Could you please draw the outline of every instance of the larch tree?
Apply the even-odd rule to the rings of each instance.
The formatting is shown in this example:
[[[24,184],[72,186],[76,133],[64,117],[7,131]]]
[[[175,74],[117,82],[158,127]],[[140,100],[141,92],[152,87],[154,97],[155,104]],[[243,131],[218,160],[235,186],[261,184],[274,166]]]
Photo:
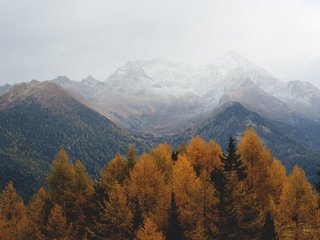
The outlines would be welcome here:
[[[101,220],[96,227],[96,234],[95,234],[98,239],[107,239],[122,240],[129,239],[131,233],[132,225],[132,220],[133,216],[131,211],[128,205],[127,199],[122,186],[117,183],[113,187],[109,195],[109,198],[105,205],[106,206],[102,215]]]
[[[64,214],[62,207],[56,204],[52,208],[49,216],[48,219],[46,227],[46,234],[45,234],[47,239],[58,240],[71,240],[75,239],[72,232],[72,228],[67,222],[67,220]]]
[[[126,155],[126,161],[127,171],[126,176],[129,176],[130,171],[131,171],[136,163],[137,157],[137,152],[136,148],[134,144],[130,144]]]
[[[134,203],[137,197],[139,202],[143,216],[148,216],[152,218],[158,226],[160,228],[164,227],[167,220],[168,209],[170,204],[170,189],[166,182],[162,173],[157,166],[151,155],[147,154],[143,154],[139,159],[130,174],[130,179],[127,184],[126,187],[130,203]]]
[[[49,173],[48,178],[48,192],[51,200],[53,204],[58,204],[64,208],[66,208],[73,204],[70,194],[72,191],[74,180],[75,174],[73,166],[69,161],[67,154],[64,149],[60,149],[58,153],[52,163],[52,167]]]
[[[101,218],[106,206],[105,205],[109,198],[109,193],[113,188],[115,184],[120,183],[122,184],[126,177],[127,171],[127,165],[125,161],[120,154],[117,154],[114,159],[113,159],[104,166],[100,173],[100,178],[94,182],[93,186],[94,190],[93,192],[92,201],[93,209],[91,209],[92,221],[97,223],[93,225],[97,225]]]
[[[27,223],[28,225],[25,207],[23,202],[19,195],[17,194],[12,182],[9,182],[3,191],[0,195],[0,239],[13,240],[24,240],[26,237]]]
[[[167,144],[160,144],[154,148],[151,153],[152,156],[155,161],[156,164],[160,170],[161,170],[165,177],[166,182],[168,182],[171,180],[172,172],[173,162],[171,158],[172,150],[171,146]]]
[[[109,186],[115,183],[117,183],[122,184],[124,181],[127,175],[127,165],[125,161],[120,154],[116,154],[115,158],[113,159],[109,162],[107,164],[101,172],[100,175],[100,181],[105,183],[106,186],[111,187]]]
[[[280,198],[282,191],[283,185],[286,180],[287,177],[286,172],[286,168],[283,166],[279,160],[273,160],[269,169],[269,174],[268,172],[269,178],[267,179],[269,188],[267,191],[269,193],[270,199],[271,202],[278,204],[280,200]],[[271,206],[267,207],[270,208],[270,207]]]
[[[80,161],[76,161],[74,168],[74,174],[75,174],[73,182],[72,191],[70,192],[72,201],[73,202],[72,207],[67,210],[69,217],[69,221],[73,223],[73,227],[77,232],[76,237],[80,238],[86,235],[87,231],[86,226],[90,224],[90,220],[91,211],[93,207],[92,200],[94,188],[93,187],[93,182],[86,170],[84,166]]]
[[[187,146],[187,155],[195,168],[197,175],[199,176],[201,172],[205,172],[205,173],[209,174],[214,168],[222,166],[220,158],[221,152],[222,154],[221,148],[214,142],[216,141],[211,141],[208,143],[200,137],[195,137],[190,140],[190,142]]]
[[[254,129],[249,129],[245,131],[245,132],[239,143],[238,148],[238,152],[240,155],[243,162],[247,167],[248,171],[248,175],[245,181],[249,189],[257,194],[257,198],[260,203],[262,207],[267,207],[270,199],[268,189],[270,189],[268,180],[270,171],[269,170],[273,160],[273,156],[263,143],[259,137]]]
[[[29,221],[28,232],[29,235],[31,239],[38,239],[36,240],[44,239],[45,225],[51,209],[51,205],[50,200],[48,194],[45,190],[44,188],[40,188],[30,201],[27,207],[27,213]]]
[[[151,219],[147,217],[144,221],[143,226],[137,231],[136,236],[136,240],[165,240],[165,238],[162,232],[158,230],[157,226],[155,224]]]
[[[199,177],[197,177],[192,165],[185,155],[179,155],[178,161],[175,164],[173,168],[172,185],[175,193],[175,197],[179,210],[180,220],[183,228],[187,235],[194,231],[198,221],[199,221],[199,214],[201,211],[201,206],[199,200],[199,195],[201,191],[201,183]]]
[[[220,157],[222,153],[221,149],[218,144],[214,141],[206,142],[201,137],[192,138],[187,148],[187,155],[193,165],[200,180],[200,191],[198,195],[198,203],[200,207],[199,217],[198,220],[202,223],[203,227],[205,233],[210,237],[215,234],[217,230],[214,223],[216,217],[215,210],[215,206],[218,201],[215,189],[211,182],[210,177],[210,173],[215,169],[219,169],[223,167]]]
[[[320,237],[319,228],[319,224],[320,220],[319,216],[318,197],[312,186],[307,180],[303,171],[299,167],[295,166],[293,169],[291,174],[286,182],[284,183],[279,205],[276,205],[274,209],[274,213],[277,231],[280,239],[287,238],[298,240],[299,239],[312,239]]]

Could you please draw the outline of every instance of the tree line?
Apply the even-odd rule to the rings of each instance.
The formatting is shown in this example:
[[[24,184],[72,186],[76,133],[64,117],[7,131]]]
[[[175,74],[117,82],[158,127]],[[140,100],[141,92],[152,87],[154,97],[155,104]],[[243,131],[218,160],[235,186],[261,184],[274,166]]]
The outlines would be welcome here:
[[[7,240],[66,240],[87,239],[98,240],[109,239],[120,240],[124,239],[149,240],[191,240],[224,239],[237,240],[260,239],[266,240],[281,239],[320,239],[320,225],[319,196],[313,186],[308,182],[303,171],[296,165],[288,175],[284,166],[270,152],[253,129],[247,129],[238,143],[230,136],[227,149],[224,153],[215,141],[206,141],[199,137],[192,138],[188,144],[183,144],[175,151],[169,144],[160,144],[151,151],[138,156],[134,146],[130,146],[126,155],[117,154],[101,171],[98,179],[92,179],[81,162],[70,163],[66,152],[62,149],[57,153],[48,176],[46,185],[39,189],[26,205],[17,193],[12,183],[8,183],[0,195],[0,239]]]

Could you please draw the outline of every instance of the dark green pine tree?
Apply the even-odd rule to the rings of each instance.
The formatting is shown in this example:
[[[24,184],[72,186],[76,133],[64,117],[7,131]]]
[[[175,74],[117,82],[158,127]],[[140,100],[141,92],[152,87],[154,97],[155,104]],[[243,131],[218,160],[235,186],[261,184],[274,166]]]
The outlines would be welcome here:
[[[175,162],[178,160],[178,154],[180,154],[176,151],[172,151],[171,158],[172,161]]]
[[[319,180],[314,182],[314,185],[315,189],[318,193],[319,195],[320,193],[320,164],[318,164],[318,168],[316,172],[317,176],[318,176]]]
[[[132,229],[132,239],[135,239],[136,231],[142,226],[143,222],[143,217],[140,204],[138,198],[135,199],[135,200],[133,212]]]
[[[169,211],[168,222],[168,227],[166,233],[166,240],[184,240],[185,238],[182,227],[181,226],[178,217],[178,207],[176,203],[175,196],[174,192],[172,192],[171,197],[171,203]]]
[[[240,181],[246,178],[247,174],[247,170],[245,166],[244,166],[242,162],[239,154],[237,154],[237,148],[235,142],[235,141],[232,136],[230,136],[228,142],[227,154],[222,153],[224,154],[221,157],[221,159],[224,164],[224,170],[229,173],[235,171],[237,174],[238,178]]]
[[[215,169],[211,174],[211,180],[216,190],[216,196],[218,197],[219,201],[216,206],[217,214],[217,218],[215,223],[219,230],[217,238],[222,240],[227,239],[236,239],[239,233],[238,218],[238,213],[236,207],[235,199],[233,199],[233,191],[235,191],[237,186],[233,186],[238,182],[238,178],[236,175],[235,178],[236,182],[231,181],[230,177],[228,173],[222,169]]]
[[[262,236],[262,240],[276,240],[276,233],[273,219],[271,214],[268,212],[266,216],[266,219],[263,228]]]

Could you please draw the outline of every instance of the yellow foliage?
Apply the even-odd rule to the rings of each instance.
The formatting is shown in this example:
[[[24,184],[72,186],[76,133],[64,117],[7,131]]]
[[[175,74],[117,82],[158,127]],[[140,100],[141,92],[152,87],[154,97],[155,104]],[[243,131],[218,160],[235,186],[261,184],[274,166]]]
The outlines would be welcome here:
[[[196,226],[198,220],[198,216],[200,211],[199,200],[199,195],[201,191],[201,181],[197,176],[190,162],[186,157],[182,155],[174,165],[173,170],[172,183],[174,191],[177,204],[179,209],[181,224],[185,230],[186,229],[189,232],[193,231]]]
[[[151,154],[155,161],[159,169],[161,170],[165,177],[166,182],[169,182],[171,179],[172,172],[173,162],[171,159],[171,157],[172,149],[170,145],[166,144],[160,144],[152,150]]]
[[[21,240],[25,239],[26,230],[27,226],[27,218],[24,204],[22,200],[16,192],[12,182],[9,182],[6,187],[0,195],[0,239],[11,240]]]
[[[187,147],[187,154],[192,163],[195,167],[198,172],[198,174],[203,171],[207,173],[208,174],[215,168],[221,168],[222,164],[220,159],[220,155],[222,154],[221,148],[217,145],[215,141],[211,141],[208,143],[200,137],[195,137],[190,140],[190,142]]]
[[[270,198],[269,193],[266,189],[270,189],[269,183],[268,181],[270,172],[269,169],[273,161],[273,157],[271,153],[262,142],[254,129],[249,129],[245,131],[245,132],[239,143],[238,148],[238,152],[240,155],[243,162],[247,167],[248,171],[248,175],[245,180],[249,189],[257,193],[257,197],[262,206],[268,206]]]
[[[279,233],[279,237],[285,239],[306,239],[320,238],[319,231],[319,211],[317,202],[318,198],[312,187],[305,177],[304,172],[299,167],[295,166],[292,171],[292,173],[284,183],[282,192],[280,198],[280,203],[276,205],[274,210],[277,230]]]
[[[143,225],[137,232],[136,236],[136,240],[165,240],[164,235],[158,230],[156,226],[151,219],[147,217],[144,221]]]
[[[148,154],[143,154],[137,162],[130,174],[130,179],[127,184],[126,188],[128,193],[129,199],[133,204],[136,198],[138,199],[143,215],[152,217],[159,227],[163,227],[166,221],[167,217],[170,200],[170,187],[166,183],[164,176],[155,163],[152,157]]]

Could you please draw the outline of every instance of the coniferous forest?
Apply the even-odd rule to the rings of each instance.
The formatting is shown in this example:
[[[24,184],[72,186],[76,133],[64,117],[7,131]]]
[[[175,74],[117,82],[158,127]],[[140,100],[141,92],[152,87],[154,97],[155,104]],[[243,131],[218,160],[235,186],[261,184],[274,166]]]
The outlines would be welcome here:
[[[315,184],[316,188],[307,180],[303,171],[297,165],[288,173],[279,160],[275,159],[253,129],[248,129],[238,141],[230,136],[226,152],[213,140],[208,142],[199,137],[192,138],[189,143],[174,149],[169,144],[160,144],[148,153],[138,156],[134,146],[130,146],[126,155],[117,154],[101,171],[99,179],[91,179],[81,161],[71,162],[63,148],[58,152],[54,160],[45,185],[37,191],[29,202],[25,203],[15,190],[14,186],[10,181],[0,195],[0,240],[42,240],[46,239],[65,240],[90,239],[97,240],[109,239],[165,240],[198,240],[213,239],[222,240],[229,239],[234,240],[261,239],[265,240],[280,239],[289,239],[304,240],[320,239],[320,217],[318,188],[320,184]]]

